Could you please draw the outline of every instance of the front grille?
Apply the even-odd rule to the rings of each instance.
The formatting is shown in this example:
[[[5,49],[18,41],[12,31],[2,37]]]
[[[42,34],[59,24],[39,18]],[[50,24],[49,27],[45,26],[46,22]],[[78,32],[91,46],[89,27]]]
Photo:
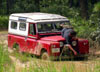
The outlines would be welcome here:
[[[70,57],[70,54],[74,53],[69,49],[68,48],[65,52],[64,50],[63,54],[62,51],[64,47],[61,47],[60,50],[60,54],[61,52],[63,57],[65,55],[69,55]],[[71,45],[76,52],[79,53],[78,41],[77,40],[77,45],[75,46],[72,45],[72,43],[71,41]],[[65,40],[64,42],[64,46],[66,44]]]

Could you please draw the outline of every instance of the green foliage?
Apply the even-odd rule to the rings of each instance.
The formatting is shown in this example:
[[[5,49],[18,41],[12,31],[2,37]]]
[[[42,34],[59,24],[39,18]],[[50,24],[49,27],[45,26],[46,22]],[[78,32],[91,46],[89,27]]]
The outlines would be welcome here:
[[[17,0],[11,9],[11,13],[20,12],[34,12],[35,10],[35,8],[34,1],[30,0],[26,0],[20,1],[22,0]]]
[[[52,13],[59,14],[64,16],[73,18],[74,16],[75,14],[75,16],[78,15],[79,15],[79,13],[78,8],[72,7],[73,8],[69,8],[68,4],[68,0],[57,0],[51,1],[53,0],[47,1],[48,0],[43,0],[42,2],[41,0],[40,6],[40,10],[41,12]]]
[[[3,2],[0,6],[0,15],[6,15],[6,10],[7,12],[6,8],[7,10],[6,5],[6,0],[3,0]]]
[[[5,29],[9,28],[8,27],[8,16],[0,16],[0,30]]]
[[[98,2],[97,4],[96,2],[94,9],[93,8],[94,12],[100,12],[100,2]]]
[[[72,18],[70,18],[71,23],[74,27],[75,31],[77,32],[77,36],[80,37],[85,38],[89,38],[91,33],[92,32],[96,30],[97,26],[96,25],[92,25],[91,21],[89,19],[88,21],[84,20],[83,19],[79,17],[75,17],[74,19]]]

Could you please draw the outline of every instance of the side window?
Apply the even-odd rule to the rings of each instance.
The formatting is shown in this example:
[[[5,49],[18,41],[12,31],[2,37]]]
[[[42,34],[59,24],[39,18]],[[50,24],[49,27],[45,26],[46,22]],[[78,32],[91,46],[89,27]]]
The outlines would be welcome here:
[[[29,24],[29,29],[30,27],[29,31],[30,29],[29,34],[34,35],[36,35],[35,24]]]
[[[19,26],[19,30],[24,31],[26,31],[26,23],[22,22],[20,22]]]
[[[11,28],[13,29],[17,29],[17,22],[12,21],[11,24]]]

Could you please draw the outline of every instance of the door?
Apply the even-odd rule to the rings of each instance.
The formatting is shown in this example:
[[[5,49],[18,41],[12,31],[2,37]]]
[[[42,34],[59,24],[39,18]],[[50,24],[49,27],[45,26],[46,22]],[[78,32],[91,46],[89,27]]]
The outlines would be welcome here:
[[[29,23],[29,31],[27,41],[27,50],[28,52],[33,54],[34,52],[34,50],[37,44],[36,35],[36,28],[34,23]]]

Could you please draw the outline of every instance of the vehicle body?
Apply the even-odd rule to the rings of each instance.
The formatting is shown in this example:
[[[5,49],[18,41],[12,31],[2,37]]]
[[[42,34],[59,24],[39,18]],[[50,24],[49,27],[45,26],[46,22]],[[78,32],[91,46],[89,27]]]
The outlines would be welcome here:
[[[47,59],[48,59],[48,57],[58,58],[61,57],[66,57],[66,54],[62,52],[63,50],[64,45],[65,43],[65,39],[61,36],[61,32],[62,28],[61,29],[60,24],[65,23],[65,24],[69,24],[70,23],[68,19],[67,18],[56,14],[40,13],[17,13],[15,14],[11,14],[9,18],[9,22],[8,35],[8,46],[9,48],[13,48],[17,45],[19,47],[19,51],[22,52],[27,52],[38,56],[42,56],[42,58]],[[78,55],[76,56],[83,56],[88,54],[89,52],[89,44],[88,40],[84,39],[80,39],[81,38],[73,40],[75,39],[72,40],[72,44],[71,44],[73,48],[77,51]]]

